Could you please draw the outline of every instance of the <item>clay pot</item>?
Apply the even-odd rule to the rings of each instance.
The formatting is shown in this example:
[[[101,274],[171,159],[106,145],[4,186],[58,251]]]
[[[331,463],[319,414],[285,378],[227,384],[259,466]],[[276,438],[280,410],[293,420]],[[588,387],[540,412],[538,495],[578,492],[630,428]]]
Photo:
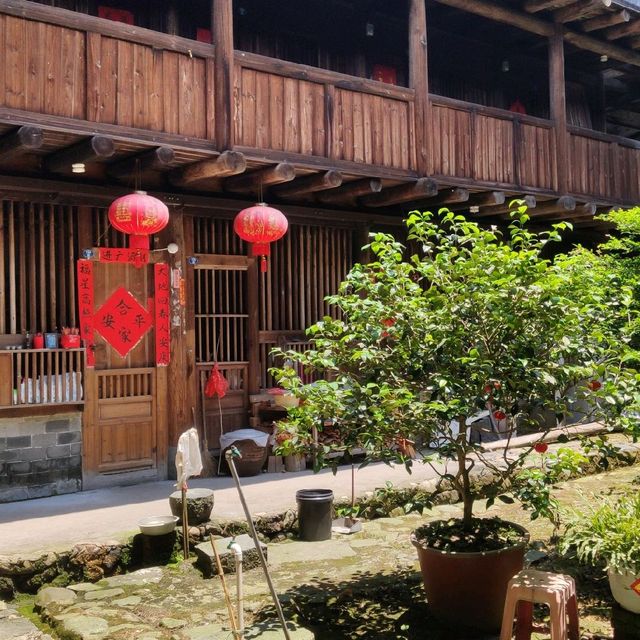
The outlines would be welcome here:
[[[455,553],[422,547],[413,533],[410,539],[417,550],[428,604],[435,617],[453,627],[471,629],[486,632],[499,632],[501,624],[508,583],[513,576],[523,569],[525,551],[528,540],[528,534],[525,529],[513,523],[508,523],[516,530],[523,534],[523,541],[514,546],[488,552],[463,552]]]
[[[187,516],[189,525],[196,525],[208,521],[210,517],[214,504],[214,494],[213,490],[202,488],[187,489],[186,500],[187,498]],[[181,523],[182,516],[182,496],[181,491],[176,491],[171,494],[169,498],[171,513],[178,518]]]

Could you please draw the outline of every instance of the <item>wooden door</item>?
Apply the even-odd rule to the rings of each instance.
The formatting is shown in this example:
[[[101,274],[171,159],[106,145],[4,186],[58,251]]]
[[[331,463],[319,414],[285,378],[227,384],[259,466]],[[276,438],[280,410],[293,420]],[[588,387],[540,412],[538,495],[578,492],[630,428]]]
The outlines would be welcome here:
[[[166,474],[166,367],[155,367],[155,346],[152,308],[154,291],[154,275],[153,264],[137,268],[129,264],[106,263],[95,262],[93,266],[94,290],[94,336],[95,369],[87,369],[87,381],[84,428],[84,486],[88,488],[118,483],[124,474],[142,479],[163,478]],[[126,348],[130,350],[125,354],[119,353],[105,337],[106,332],[101,324],[106,322],[109,315],[102,311],[107,305],[116,309],[122,291],[128,294],[125,299],[130,311],[146,318],[145,330],[134,331]]]
[[[194,274],[194,308],[196,359],[198,374],[196,378],[198,398],[214,363],[218,363],[220,370],[229,383],[228,393],[220,402],[215,398],[206,400],[207,438],[210,449],[218,449],[221,431],[227,432],[235,429],[248,427],[249,395],[256,392],[258,371],[257,352],[257,274],[255,260],[241,256],[200,255]]]

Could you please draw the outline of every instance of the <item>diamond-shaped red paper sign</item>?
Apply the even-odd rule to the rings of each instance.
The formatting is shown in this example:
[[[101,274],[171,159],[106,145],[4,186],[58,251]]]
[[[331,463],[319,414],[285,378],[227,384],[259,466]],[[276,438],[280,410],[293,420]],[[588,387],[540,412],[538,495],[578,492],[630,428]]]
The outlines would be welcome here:
[[[638,579],[630,585],[630,587],[639,597],[640,595],[640,579]]]
[[[132,294],[122,286],[109,297],[96,313],[94,317],[94,327],[115,350],[124,358],[137,344],[152,325],[152,318],[145,308],[136,300]]]

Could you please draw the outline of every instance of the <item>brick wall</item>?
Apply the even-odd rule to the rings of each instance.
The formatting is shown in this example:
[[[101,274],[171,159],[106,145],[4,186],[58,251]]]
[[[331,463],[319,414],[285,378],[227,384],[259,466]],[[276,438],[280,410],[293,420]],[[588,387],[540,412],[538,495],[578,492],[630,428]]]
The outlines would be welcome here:
[[[67,413],[54,416],[46,416],[0,419],[0,503],[81,491],[82,479],[82,451],[81,412]]]

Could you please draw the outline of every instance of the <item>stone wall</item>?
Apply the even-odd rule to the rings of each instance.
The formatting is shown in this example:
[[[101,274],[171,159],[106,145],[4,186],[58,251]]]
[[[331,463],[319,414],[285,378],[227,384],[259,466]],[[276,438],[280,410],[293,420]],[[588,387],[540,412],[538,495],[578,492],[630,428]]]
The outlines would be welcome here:
[[[0,503],[75,492],[80,490],[82,485],[82,413],[74,412],[49,416],[30,416],[0,419]]]

